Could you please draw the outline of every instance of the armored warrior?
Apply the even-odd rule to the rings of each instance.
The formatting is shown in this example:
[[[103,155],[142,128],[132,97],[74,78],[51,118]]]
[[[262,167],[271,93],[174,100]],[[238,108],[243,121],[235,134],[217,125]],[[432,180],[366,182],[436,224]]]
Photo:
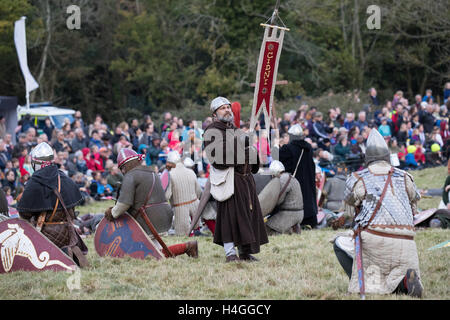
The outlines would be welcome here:
[[[313,227],[317,226],[317,215],[318,211],[317,204],[315,165],[313,158],[313,151],[312,147],[308,142],[304,141],[304,134],[300,124],[295,124],[288,130],[289,138],[289,144],[281,146],[279,153],[279,159],[283,164],[287,172],[294,174],[298,162],[299,162],[298,169],[296,172],[295,177],[300,183],[303,199],[304,218],[301,224]]]
[[[196,213],[202,191],[195,174],[193,170],[186,168],[183,162],[181,162],[180,154],[176,151],[172,151],[168,153],[167,162],[176,166],[170,170],[170,183],[165,193],[167,198],[171,203],[174,210],[174,220],[173,222],[176,235],[183,236],[188,235],[190,228],[190,221],[192,216]]]
[[[411,175],[390,165],[390,154],[387,144],[377,130],[372,129],[368,138],[365,159],[367,168],[350,175],[346,182],[344,201],[355,208],[353,238],[347,237],[337,237],[334,242],[334,248],[339,261],[350,277],[349,292],[353,293],[360,292],[363,298],[365,292],[379,294],[402,293],[421,298],[423,288],[420,279],[419,263],[416,245],[414,238],[415,233],[414,229],[413,218],[420,195],[415,185]]]
[[[278,198],[277,205],[266,223],[266,227],[268,228],[268,233],[291,233],[293,227],[302,222],[304,213],[303,210],[303,199],[299,182],[288,173],[285,170],[284,166],[280,161],[274,160],[271,164],[269,169],[274,177],[280,176],[281,188]]]
[[[132,216],[152,239],[156,246],[163,249],[160,244],[156,240],[160,233],[164,233],[168,231],[172,223],[173,212],[167,200],[159,177],[154,173],[150,167],[141,165],[143,155],[139,155],[132,149],[124,148],[119,151],[117,160],[119,168],[124,175],[123,181],[117,202],[114,207],[108,208],[105,213],[105,218],[112,222],[126,212]],[[175,256],[186,253],[188,256],[198,258],[197,240],[189,242],[173,245],[167,248],[171,251],[162,250],[166,256]],[[152,231],[153,226],[157,234],[155,235]]]
[[[217,201],[217,216],[213,242],[224,247],[227,262],[241,260],[253,261],[257,260],[252,254],[259,253],[261,245],[268,243],[268,239],[255,186],[255,182],[252,173],[256,173],[259,169],[259,163],[256,151],[251,145],[249,137],[243,133],[240,129],[236,129],[230,101],[223,97],[216,97],[211,103],[210,107],[214,120],[205,130],[204,136],[205,150],[211,165],[210,179],[211,183],[211,193]],[[208,155],[207,148],[216,150]],[[234,246],[238,246],[239,256],[238,257]]]
[[[41,142],[31,151],[31,161],[34,171],[33,175],[26,185],[23,195],[19,202],[17,207],[20,217],[28,221],[34,226],[53,243],[60,248],[81,267],[88,266],[88,262],[85,256],[89,250],[76,231],[73,222],[75,218],[74,209],[83,199],[82,195],[74,182],[61,171],[57,167],[54,163],[54,153],[52,148],[45,142]]]

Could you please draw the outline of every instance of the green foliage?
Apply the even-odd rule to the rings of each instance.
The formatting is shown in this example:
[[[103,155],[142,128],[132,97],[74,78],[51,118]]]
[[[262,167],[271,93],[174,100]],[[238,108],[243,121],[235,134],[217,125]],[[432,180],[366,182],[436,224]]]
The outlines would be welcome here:
[[[20,103],[24,102],[24,83],[18,64],[13,38],[13,24],[20,16],[27,15],[28,62],[32,73],[36,79],[41,73],[40,86],[33,94],[36,101],[48,100],[78,109],[91,121],[98,112],[109,122],[116,121],[117,116],[124,117],[151,114],[155,116],[166,110],[180,110],[189,106],[207,106],[214,96],[223,95],[240,102],[246,109],[251,102],[259,53],[263,32],[259,24],[269,20],[275,1],[256,0],[190,0],[186,1],[164,0],[128,0],[80,1],[81,15],[81,30],[68,30],[64,23],[68,16],[65,10],[74,1],[66,0],[1,0],[0,8],[0,95],[18,95]],[[365,100],[365,93],[372,85],[378,89],[380,100],[391,99],[395,90],[403,90],[409,98],[429,87],[433,89],[435,96],[441,96],[443,83],[449,80],[450,30],[448,23],[448,6],[445,1],[437,0],[430,3],[418,0],[396,3],[386,0],[377,3],[382,8],[381,30],[368,30],[366,9],[372,2],[368,0],[282,0],[279,14],[290,29],[286,34],[280,61],[278,80],[287,79],[290,84],[276,87],[276,102],[282,106],[296,104],[295,97],[306,95],[315,99],[332,90],[336,95],[324,104],[347,104],[334,98],[356,89],[362,90],[361,99]],[[123,107],[131,110],[119,112]]]

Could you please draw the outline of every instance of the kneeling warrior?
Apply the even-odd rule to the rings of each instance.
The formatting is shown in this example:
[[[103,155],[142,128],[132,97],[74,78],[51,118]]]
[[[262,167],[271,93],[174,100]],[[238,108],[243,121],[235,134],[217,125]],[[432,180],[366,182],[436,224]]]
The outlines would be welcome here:
[[[124,175],[120,193],[116,205],[107,209],[105,213],[105,218],[112,221],[121,215],[126,212],[133,216],[143,229],[163,251],[166,257],[175,256],[186,253],[190,257],[198,258],[197,240],[165,247],[165,245],[159,237],[158,233],[166,232],[169,229],[172,222],[173,212],[165,197],[164,191],[159,177],[154,173],[150,167],[141,165],[143,155],[139,155],[132,149],[123,148],[119,152],[117,160],[119,168]],[[162,242],[161,246],[158,242]]]
[[[25,187],[23,195],[17,206],[20,217],[28,221],[34,226],[53,243],[60,248],[81,267],[89,266],[89,264],[85,256],[89,250],[76,231],[72,221],[75,219],[74,209],[83,199],[79,189],[74,182],[61,171],[57,167],[54,163],[54,154],[53,150],[46,142],[42,142],[35,147],[31,153],[31,162],[34,170],[33,174]]]
[[[420,196],[411,175],[390,165],[390,153],[384,138],[373,128],[368,138],[365,159],[367,168],[352,174],[347,180],[344,201],[355,208],[355,214],[353,235],[355,252],[350,249],[351,238],[337,237],[334,243],[334,248],[339,261],[349,276],[351,275],[348,291],[352,293],[360,292],[362,299],[365,292],[379,294],[402,293],[417,297],[421,297],[423,289],[420,279],[419,261],[414,236],[413,216]]]
[[[275,209],[272,212],[266,223],[268,234],[285,233],[292,233],[292,229],[300,225],[303,219],[304,214],[303,207],[303,199],[300,184],[293,176],[286,172],[284,166],[280,161],[273,160],[269,168],[273,176],[280,176],[281,189]],[[300,230],[298,227],[296,230]]]

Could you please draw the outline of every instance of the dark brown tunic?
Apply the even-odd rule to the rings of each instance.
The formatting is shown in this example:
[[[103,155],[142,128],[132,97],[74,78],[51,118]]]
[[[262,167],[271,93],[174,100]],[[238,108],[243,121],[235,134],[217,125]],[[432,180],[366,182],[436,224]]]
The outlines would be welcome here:
[[[260,252],[260,245],[268,243],[268,239],[257,194],[255,183],[252,173],[256,173],[259,168],[259,158],[257,164],[249,164],[249,148],[245,152],[245,164],[238,164],[237,157],[237,138],[234,139],[234,163],[226,163],[226,140],[225,129],[239,130],[232,125],[219,121],[215,121],[206,128],[205,132],[211,129],[217,129],[221,131],[223,136],[223,141],[205,141],[205,148],[211,144],[222,144],[224,157],[222,165],[210,160],[211,164],[217,169],[225,169],[229,167],[234,167],[234,195],[230,198],[222,202],[217,202],[217,213],[216,226],[214,236],[214,243],[221,245],[225,243],[232,242],[237,246],[243,246],[245,253],[254,254]],[[245,145],[248,146],[248,138]],[[215,156],[214,152],[210,155]]]

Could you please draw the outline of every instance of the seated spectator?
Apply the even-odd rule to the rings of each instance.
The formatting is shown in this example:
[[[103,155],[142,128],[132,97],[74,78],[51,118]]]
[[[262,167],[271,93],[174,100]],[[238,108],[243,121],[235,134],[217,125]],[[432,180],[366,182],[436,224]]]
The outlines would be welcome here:
[[[391,128],[388,124],[387,118],[385,117],[384,116],[381,120],[381,124],[378,128],[378,130],[383,137],[391,137]]]
[[[430,138],[432,144],[435,143],[439,144],[440,147],[443,147],[444,145],[444,143],[442,137],[440,133],[440,131],[439,127],[434,127],[433,131]]]
[[[358,121],[355,122],[355,124],[359,129],[361,131],[368,126],[368,122],[366,120],[366,112],[364,111],[360,111],[358,114]]]
[[[56,139],[57,138],[55,142],[53,142],[53,145],[52,145],[56,152],[63,151],[71,151],[71,147],[70,146],[65,139],[65,136],[63,130],[59,130],[56,135]]]
[[[111,169],[106,178],[107,178],[107,183],[112,186],[114,190],[117,190],[122,182],[123,180],[123,176],[120,170],[119,169],[117,164],[114,164]]]
[[[89,190],[90,196],[94,198],[96,200],[98,200],[98,185],[100,185],[101,173],[99,172],[92,172],[92,180],[90,181]]]
[[[16,189],[18,185],[17,178],[13,170],[9,170],[5,172],[5,178],[1,181],[3,189],[5,187],[9,187],[11,191],[11,194],[15,199],[17,195],[16,193]]]
[[[401,123],[399,130],[397,133],[396,137],[398,141],[398,144],[406,144],[407,140],[408,140],[408,136],[407,125],[404,121],[403,123]]]
[[[355,126],[356,124],[354,120],[355,118],[355,116],[353,112],[348,112],[344,121],[344,127],[348,130],[349,130]]]
[[[151,145],[148,146],[148,152],[150,159],[150,164],[155,165],[160,168],[163,164],[162,163],[158,163],[159,157],[159,155],[162,151],[161,146],[160,148],[161,139],[159,135],[154,133]]]
[[[93,130],[91,134],[91,138],[89,144],[90,149],[93,145],[95,145],[100,149],[103,145],[100,134],[99,133],[97,130]]]
[[[419,166],[424,166],[426,161],[425,156],[425,150],[419,141],[415,141],[414,146],[416,149],[414,153],[414,157],[416,161]]]
[[[17,203],[17,202],[13,197],[11,193],[11,188],[9,186],[5,186],[2,188],[5,194],[7,202],[8,202],[8,206],[10,206],[11,207],[16,205]]]
[[[85,148],[82,150],[84,155],[84,160],[86,161],[87,169],[93,171],[99,171],[103,172],[104,170],[100,156],[97,145],[92,145],[90,149],[89,148]]]
[[[101,177],[100,179],[100,183],[97,184],[97,197],[101,199],[108,199],[112,198],[114,189],[111,185],[107,183],[107,179],[105,177]]]
[[[81,128],[76,128],[74,132],[75,132],[75,138],[71,140],[72,152],[76,152],[83,149],[88,147],[88,140],[87,140],[83,131]]]
[[[348,139],[346,135],[341,135],[338,140],[339,141],[334,150],[335,157],[337,162],[344,162],[348,159],[347,158],[351,151],[350,145],[348,143]]]
[[[91,200],[89,193],[88,184],[88,182],[85,177],[82,173],[76,173],[72,178],[75,183],[79,189],[80,192],[83,198],[81,205],[89,204]]]
[[[415,145],[411,145],[406,148],[406,153],[404,157],[405,161],[405,168],[409,168],[416,169],[419,165],[416,160],[415,157],[415,153],[417,150],[417,149]]]

